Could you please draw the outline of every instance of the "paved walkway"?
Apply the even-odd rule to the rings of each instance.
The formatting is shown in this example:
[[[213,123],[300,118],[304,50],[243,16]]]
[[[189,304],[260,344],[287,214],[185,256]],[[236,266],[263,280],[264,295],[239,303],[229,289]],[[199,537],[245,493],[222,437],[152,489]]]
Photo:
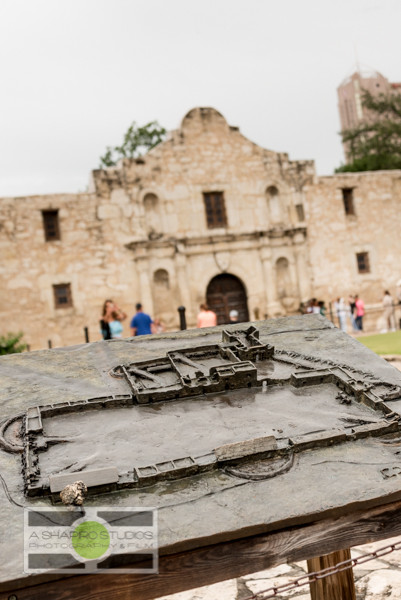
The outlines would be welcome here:
[[[282,585],[307,573],[306,561],[294,563],[283,564],[272,569],[255,573],[236,579],[229,580],[212,585],[164,597],[163,600],[244,600],[253,594],[274,586]],[[401,600],[401,551],[397,551],[380,558],[371,561],[353,569],[357,600]],[[353,558],[357,557],[397,541],[401,541],[400,537],[386,540],[353,548],[351,552]],[[309,586],[305,586],[275,597],[279,600],[289,598],[300,600],[310,600]]]
[[[282,585],[300,577],[307,573],[306,561],[295,563],[283,564],[271,569],[255,573],[236,579],[228,580],[212,585],[164,597],[159,600],[244,600],[253,594],[274,586]],[[401,600],[401,550],[366,563],[353,569],[357,600]],[[401,542],[401,537],[384,540],[353,548],[351,554],[353,558],[366,554],[395,542]],[[291,598],[298,600],[310,600],[309,586],[304,587],[276,596],[277,599]],[[392,365],[401,370],[401,356],[385,357]]]

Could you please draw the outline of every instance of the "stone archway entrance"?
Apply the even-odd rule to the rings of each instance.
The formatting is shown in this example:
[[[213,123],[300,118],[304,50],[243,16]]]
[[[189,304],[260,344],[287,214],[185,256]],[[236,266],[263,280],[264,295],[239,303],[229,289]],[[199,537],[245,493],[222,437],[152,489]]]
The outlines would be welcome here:
[[[212,310],[217,314],[217,320],[218,324],[225,324],[229,322],[229,312],[234,309],[238,311],[239,315],[239,322],[249,321],[249,315],[245,288],[240,279],[233,275],[229,274],[222,274],[213,278],[209,283],[207,288],[206,297],[207,303]]]

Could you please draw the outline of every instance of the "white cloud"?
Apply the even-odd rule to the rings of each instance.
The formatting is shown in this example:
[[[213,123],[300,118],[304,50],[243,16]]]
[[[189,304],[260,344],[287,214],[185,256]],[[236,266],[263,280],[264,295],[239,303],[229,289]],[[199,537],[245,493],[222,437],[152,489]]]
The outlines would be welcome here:
[[[342,160],[336,93],[336,87],[354,67],[354,44],[361,62],[367,63],[392,80],[401,80],[399,64],[401,5],[397,0],[281,0],[203,0],[201,4],[184,0],[114,0],[113,4],[106,0],[2,0],[0,7],[0,76],[2,84],[0,122],[0,195],[77,191],[85,188],[90,169],[96,168],[106,145],[117,144],[132,120],[142,123],[155,119],[169,129],[177,127],[181,119],[190,108],[201,105],[214,106],[234,125],[254,141],[273,150],[289,152],[291,158],[315,158],[319,173],[330,173]]]

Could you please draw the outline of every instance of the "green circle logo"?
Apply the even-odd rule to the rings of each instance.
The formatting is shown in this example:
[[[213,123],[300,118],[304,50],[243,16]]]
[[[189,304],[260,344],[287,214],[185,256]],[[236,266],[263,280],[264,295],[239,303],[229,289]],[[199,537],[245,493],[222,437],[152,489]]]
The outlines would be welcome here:
[[[79,524],[74,530],[72,536],[72,544],[77,554],[86,559],[97,559],[108,551],[110,544],[110,535],[106,527],[98,521],[86,521]]]

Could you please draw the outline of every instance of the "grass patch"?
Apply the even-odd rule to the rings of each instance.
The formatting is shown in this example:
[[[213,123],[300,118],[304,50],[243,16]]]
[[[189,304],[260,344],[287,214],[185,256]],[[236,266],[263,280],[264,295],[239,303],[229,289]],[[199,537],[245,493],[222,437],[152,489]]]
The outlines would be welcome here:
[[[370,349],[378,354],[401,355],[401,330],[399,331],[393,332],[368,336],[358,337],[358,341],[366,346]]]

